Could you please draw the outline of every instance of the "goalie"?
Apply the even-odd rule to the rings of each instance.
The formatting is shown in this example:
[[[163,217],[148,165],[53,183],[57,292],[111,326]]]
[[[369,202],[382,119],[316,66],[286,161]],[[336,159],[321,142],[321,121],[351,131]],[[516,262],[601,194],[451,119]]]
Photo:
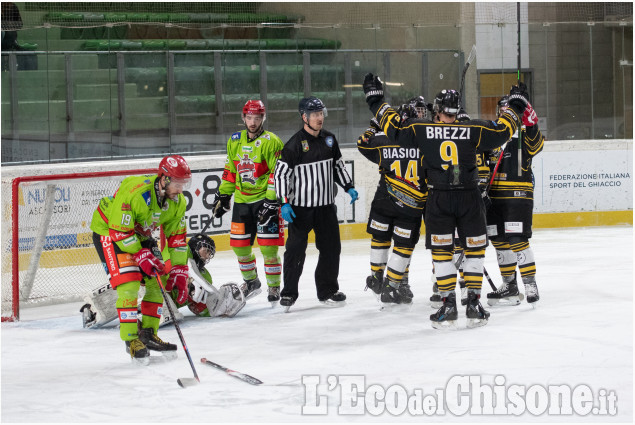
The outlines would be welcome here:
[[[245,306],[245,297],[238,285],[234,283],[228,283],[217,288],[213,286],[211,274],[205,267],[214,256],[216,251],[215,243],[211,238],[203,234],[197,234],[189,240],[187,249],[188,263],[188,299],[182,303],[178,303],[178,289],[169,290],[170,298],[166,301],[172,303],[172,309],[177,317],[172,318],[164,302],[160,324],[162,326],[174,320],[180,320],[184,317],[177,309],[186,305],[191,312],[200,317],[233,317]],[[85,303],[81,308],[83,323],[84,328],[92,327],[97,328],[117,319],[117,311],[115,307],[116,293],[110,290],[110,283],[94,290],[84,298]],[[168,258],[167,248],[163,253],[167,270],[172,266]],[[146,288],[142,286],[139,294],[141,299]],[[167,275],[161,279],[167,282]]]

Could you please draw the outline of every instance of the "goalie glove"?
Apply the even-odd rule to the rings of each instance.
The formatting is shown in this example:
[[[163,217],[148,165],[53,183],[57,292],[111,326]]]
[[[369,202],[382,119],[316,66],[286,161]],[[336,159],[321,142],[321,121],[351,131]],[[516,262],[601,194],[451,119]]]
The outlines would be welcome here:
[[[276,201],[269,200],[265,200],[258,212],[258,226],[266,227],[273,219],[276,224],[278,221],[278,213],[280,204]]]
[[[166,286],[166,291],[172,291],[175,287],[178,291],[176,302],[179,304],[183,304],[187,301],[188,297],[188,265],[178,265],[172,267]]]
[[[159,274],[163,274],[165,267],[164,263],[160,260],[152,253],[150,249],[146,248],[142,248],[142,249],[132,256],[136,262],[145,275],[150,277],[154,276],[155,269]]]
[[[384,95],[383,88],[383,84],[379,77],[372,74],[373,73],[369,73],[365,75],[363,86],[363,90],[366,98],[366,102],[370,105],[374,103],[383,99]]]
[[[212,213],[215,218],[219,218],[223,216],[227,212],[230,210],[230,201],[231,195],[221,194],[217,191],[214,198],[212,202]]]

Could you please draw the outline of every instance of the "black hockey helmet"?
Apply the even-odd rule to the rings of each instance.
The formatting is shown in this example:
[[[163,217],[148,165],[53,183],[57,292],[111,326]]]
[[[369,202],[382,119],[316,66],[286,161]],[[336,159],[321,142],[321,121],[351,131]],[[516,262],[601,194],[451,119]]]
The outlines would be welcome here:
[[[402,121],[404,121],[411,118],[418,118],[418,114],[415,107],[410,103],[405,103],[407,104],[403,104],[396,110],[399,115]]]
[[[497,116],[500,115],[501,111],[509,106],[509,97],[510,96],[506,95],[502,97],[501,98],[497,104]]]
[[[417,96],[411,99],[410,99],[408,103],[414,108],[418,116],[418,118],[426,118],[427,116],[428,105],[425,100],[426,99],[422,96]]]
[[[204,234],[200,233],[190,238],[188,245],[192,254],[192,256],[199,270],[204,268],[207,263],[214,257],[216,251],[215,242],[208,236]],[[201,258],[200,251],[202,248],[206,248],[209,252],[209,256],[205,259]]]
[[[298,108],[300,115],[301,116],[305,114],[309,114],[312,112],[316,112],[323,111],[325,118],[327,115],[327,110],[323,102],[318,98],[313,96],[309,96],[300,100]]]
[[[459,93],[455,90],[443,90],[438,93],[434,99],[433,108],[434,113],[444,113],[448,115],[457,115],[461,107],[460,102],[460,97]]]

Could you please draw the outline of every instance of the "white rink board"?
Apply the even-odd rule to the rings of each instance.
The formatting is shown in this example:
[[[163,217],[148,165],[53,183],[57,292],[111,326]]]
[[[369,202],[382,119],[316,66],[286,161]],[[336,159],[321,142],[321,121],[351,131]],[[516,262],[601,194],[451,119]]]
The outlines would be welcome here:
[[[553,151],[550,147],[546,141],[544,151],[534,159],[533,168],[535,178],[534,213],[597,211],[616,211],[633,209],[633,183],[632,142],[628,144],[628,149],[576,150]]]

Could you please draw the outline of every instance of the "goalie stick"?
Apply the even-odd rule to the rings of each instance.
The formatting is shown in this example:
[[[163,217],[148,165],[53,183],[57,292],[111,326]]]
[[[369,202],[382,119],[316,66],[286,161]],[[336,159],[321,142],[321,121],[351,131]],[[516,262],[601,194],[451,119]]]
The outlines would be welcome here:
[[[188,349],[186,344],[184,338],[177,321],[175,319],[174,325],[183,347],[193,372],[195,378],[178,378],[177,382],[181,387],[186,388],[186,387],[198,384],[200,381],[192,360]],[[159,273],[155,269],[155,276],[158,282],[160,290],[165,300],[167,300],[168,296],[161,280]],[[171,316],[174,317],[174,312],[169,302],[166,302],[166,306],[167,306]]]
[[[205,358],[201,358],[202,363],[225,372],[229,375],[250,384],[255,385],[260,385],[264,383],[262,381],[252,376],[236,371],[230,369],[220,365]]]

